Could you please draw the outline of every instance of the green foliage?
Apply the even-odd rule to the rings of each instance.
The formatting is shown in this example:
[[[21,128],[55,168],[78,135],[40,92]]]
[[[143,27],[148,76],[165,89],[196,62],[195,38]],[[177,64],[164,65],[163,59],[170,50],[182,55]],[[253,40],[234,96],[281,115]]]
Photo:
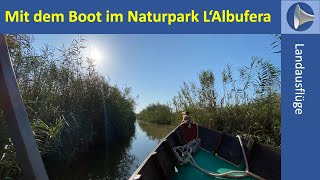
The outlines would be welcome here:
[[[139,121],[140,120],[145,121],[153,123],[164,124],[172,124],[170,123],[174,120],[173,119],[172,113],[169,106],[162,104],[156,103],[158,104],[151,104],[149,105],[139,113],[137,117]]]
[[[57,119],[55,123],[53,125],[49,126],[43,121],[39,119],[37,119],[32,121],[32,127],[34,131],[34,134],[42,156],[47,156],[51,154],[54,154],[61,145],[61,140],[60,136],[62,128],[64,124],[63,120],[61,119]]]
[[[274,40],[271,44],[270,46],[275,50],[273,53],[281,53],[281,34],[274,34],[276,35],[272,35],[274,36]]]
[[[269,96],[260,99],[254,100],[246,104],[235,105],[231,105],[219,108],[219,110],[215,113],[215,117],[213,119],[213,124],[209,127],[230,133],[235,135],[237,134],[249,139],[251,138],[263,143],[274,146],[280,146],[281,141],[280,126],[281,113],[280,110],[280,98],[279,94],[270,94]]]
[[[4,145],[4,147],[1,146],[0,151],[0,156],[1,154],[0,161],[0,175],[1,179],[9,179],[12,177],[16,177],[14,178],[21,177],[20,170],[20,169],[16,161],[16,155],[13,144],[12,143],[10,139],[9,138],[9,143]]]
[[[241,82],[243,85],[243,91],[242,91],[246,99],[249,94],[247,91],[253,91],[250,93],[255,93],[255,97],[254,95],[253,98],[258,98],[267,96],[273,92],[279,92],[280,90],[280,69],[277,67],[273,65],[268,61],[264,61],[264,60],[260,58],[254,57],[249,67],[243,67],[239,69],[240,73],[240,78]]]
[[[10,179],[10,177],[20,177],[20,169],[16,161],[16,156],[13,144],[12,143],[10,138],[8,138],[7,129],[5,122],[3,121],[4,115],[2,111],[0,109],[0,179]]]
[[[198,76],[199,82],[199,86],[192,82],[188,83],[184,82],[177,96],[174,97],[172,103],[173,114],[176,124],[180,123],[181,119],[180,111],[190,111],[193,120],[203,126],[234,134],[238,134],[248,138],[252,138],[260,142],[275,146],[280,146],[281,142],[281,136],[280,127],[281,115],[280,106],[281,102],[280,93],[280,69],[267,61],[260,58],[254,57],[249,66],[239,67],[239,74],[235,76],[235,71],[229,63],[222,72],[222,93],[219,95],[215,89],[215,76],[211,70],[202,71]]]
[[[88,149],[89,144],[91,144],[101,137],[106,138],[103,142],[111,142],[115,139],[120,138],[127,138],[132,135],[135,119],[134,108],[135,104],[134,99],[131,95],[131,89],[127,88],[121,89],[115,86],[113,86],[98,73],[95,68],[94,60],[83,55],[86,50],[84,44],[85,40],[79,36],[79,38],[72,41],[69,47],[63,47],[59,49],[46,45],[39,51],[34,50],[32,42],[33,40],[32,36],[26,35],[7,35],[6,37],[13,66],[19,88],[25,104],[40,151],[45,160],[49,157],[53,157],[67,162],[78,157],[80,153],[85,153]],[[15,167],[16,162],[12,158],[7,161],[6,173],[1,172],[0,178],[5,177],[9,174],[14,176],[9,167]],[[1,134],[0,143],[0,155],[2,155],[3,147],[9,143],[7,134]],[[5,128],[4,118],[0,115],[0,131]],[[13,150],[8,153],[11,157],[15,157]],[[104,132],[100,132],[101,124],[106,124],[102,129]],[[106,130],[109,134],[104,134]]]

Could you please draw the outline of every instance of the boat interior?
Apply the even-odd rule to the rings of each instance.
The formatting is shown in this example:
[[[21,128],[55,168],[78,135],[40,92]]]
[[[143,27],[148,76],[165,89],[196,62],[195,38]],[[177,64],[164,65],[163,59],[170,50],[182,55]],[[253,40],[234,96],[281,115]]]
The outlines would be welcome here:
[[[193,179],[227,179],[229,178],[213,177],[202,172],[190,165],[180,165],[172,149],[177,146],[182,146],[186,143],[181,126],[178,126],[156,147],[135,172],[131,177],[131,179]],[[195,160],[204,169],[218,173],[223,173],[232,170],[244,170],[244,159],[241,147],[237,137],[218,131],[198,126],[198,136],[201,140],[201,147],[193,156]],[[250,171],[264,179],[273,180],[281,179],[281,153],[279,149],[268,146],[243,139],[243,144],[247,158]],[[246,177],[242,179],[255,179],[251,177]]]

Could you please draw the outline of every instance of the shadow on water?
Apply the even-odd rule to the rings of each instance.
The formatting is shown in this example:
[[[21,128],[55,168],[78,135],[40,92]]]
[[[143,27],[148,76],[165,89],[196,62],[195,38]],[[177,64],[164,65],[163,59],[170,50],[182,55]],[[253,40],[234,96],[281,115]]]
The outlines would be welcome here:
[[[116,144],[107,146],[98,146],[91,149],[88,153],[84,154],[77,159],[69,163],[65,163],[58,161],[51,161],[47,168],[48,174],[51,179],[111,179],[127,179],[130,173],[129,171],[131,167],[134,162],[134,156],[129,153],[129,149],[131,148],[132,137],[130,141],[124,142],[119,142]]]
[[[135,134],[128,139],[120,142],[118,141],[112,145],[95,147],[89,152],[84,155],[80,156],[80,158],[71,162],[72,163],[65,164],[61,162],[53,161],[47,165],[47,169],[50,179],[122,179],[128,179],[130,176],[156,146],[160,141],[163,138],[174,128],[174,126],[164,125],[159,125],[140,121],[136,121],[135,126]]]

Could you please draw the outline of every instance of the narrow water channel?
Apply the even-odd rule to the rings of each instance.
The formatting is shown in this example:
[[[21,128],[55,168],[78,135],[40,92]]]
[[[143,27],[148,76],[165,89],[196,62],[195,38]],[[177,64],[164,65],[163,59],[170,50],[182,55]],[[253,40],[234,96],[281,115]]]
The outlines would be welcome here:
[[[165,125],[161,125],[139,121],[136,121],[135,126],[135,135],[131,139],[126,142],[112,145],[112,147],[100,148],[96,149],[80,159],[74,161],[67,166],[53,165],[48,169],[48,172],[50,179],[121,179],[128,179],[130,176],[156,146],[175,126]]]

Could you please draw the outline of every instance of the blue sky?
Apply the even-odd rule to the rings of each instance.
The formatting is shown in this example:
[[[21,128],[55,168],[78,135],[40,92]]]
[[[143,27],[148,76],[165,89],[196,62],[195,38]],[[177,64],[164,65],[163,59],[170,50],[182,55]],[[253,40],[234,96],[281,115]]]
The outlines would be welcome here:
[[[169,102],[177,93],[183,81],[197,81],[197,75],[202,70],[210,69],[214,71],[217,81],[216,87],[218,91],[221,86],[221,72],[228,62],[233,66],[235,70],[239,67],[249,65],[253,56],[261,57],[270,61],[279,67],[281,66],[281,54],[274,54],[270,44],[276,39],[271,35],[172,35],[82,35],[86,40],[86,44],[90,49],[94,49],[101,56],[97,58],[97,65],[101,74],[110,77],[112,84],[117,84],[120,88],[126,85],[132,87],[134,96],[138,95],[136,113],[149,104],[158,102],[163,103]],[[35,39],[34,45],[37,49],[45,43],[55,47],[67,46],[77,35],[34,35]]]

